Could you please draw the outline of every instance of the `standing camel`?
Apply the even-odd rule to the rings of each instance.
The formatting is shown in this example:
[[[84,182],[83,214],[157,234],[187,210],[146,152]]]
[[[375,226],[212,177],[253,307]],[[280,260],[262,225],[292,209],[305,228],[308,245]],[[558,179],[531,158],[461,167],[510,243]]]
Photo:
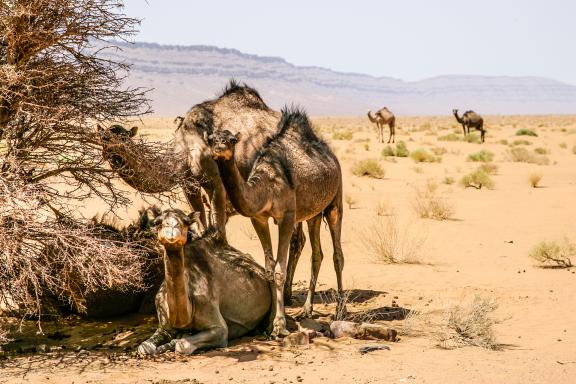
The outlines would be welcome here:
[[[273,335],[283,335],[287,333],[284,312],[283,290],[286,278],[288,249],[295,224],[307,221],[312,251],[312,269],[308,294],[303,310],[305,316],[311,316],[316,282],[323,257],[320,240],[320,225],[324,216],[330,230],[334,250],[333,259],[337,277],[339,299],[337,313],[344,313],[343,301],[342,272],[344,260],[340,241],[342,221],[342,178],[340,164],[328,145],[316,136],[305,114],[297,110],[292,111],[284,110],[276,134],[267,142],[257,156],[248,176],[244,177],[238,167],[235,154],[241,141],[241,132],[219,131],[207,136],[227,193],[234,207],[240,214],[250,217],[261,242],[265,255],[266,271],[273,270],[275,287],[273,293],[276,309],[273,325]],[[278,226],[279,236],[277,254],[274,262],[268,221],[271,216]]]
[[[378,134],[378,138],[379,142],[384,143],[384,137],[383,128],[386,123],[389,127],[390,133],[388,143],[390,143],[391,139],[394,144],[395,136],[395,116],[387,107],[383,107],[374,114],[374,117],[371,112],[372,111],[368,111],[368,117],[371,122],[377,124]]]
[[[462,125],[463,129],[464,136],[470,133],[470,129],[471,127],[477,130],[481,131],[481,142],[484,143],[485,134],[485,130],[483,127],[483,118],[475,112],[470,110],[465,112],[461,118],[458,114],[458,109],[453,109],[453,113],[457,121]]]

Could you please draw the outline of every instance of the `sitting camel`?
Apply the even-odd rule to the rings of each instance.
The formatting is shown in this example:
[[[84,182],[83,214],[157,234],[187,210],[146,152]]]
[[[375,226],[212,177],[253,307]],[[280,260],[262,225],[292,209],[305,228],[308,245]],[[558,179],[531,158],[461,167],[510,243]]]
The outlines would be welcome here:
[[[378,110],[373,117],[371,111],[368,111],[368,117],[371,122],[377,124],[378,134],[378,138],[379,142],[384,143],[384,138],[383,128],[386,123],[389,127],[390,133],[388,143],[390,143],[391,139],[394,144],[395,136],[395,116],[386,106]]]
[[[342,293],[342,272],[344,260],[340,241],[342,220],[342,178],[340,164],[328,145],[318,138],[312,129],[304,112],[283,110],[276,134],[266,144],[256,158],[247,180],[243,178],[236,163],[235,150],[241,134],[225,130],[217,131],[206,137],[210,145],[228,196],[234,207],[240,214],[250,217],[264,249],[267,273],[274,272],[275,291],[273,291],[276,308],[272,335],[283,335],[287,334],[284,313],[283,289],[287,273],[287,255],[291,237],[297,223],[307,220],[312,252],[312,273],[308,294],[303,312],[307,316],[311,316],[315,286],[323,256],[320,241],[320,227],[322,218],[326,219],[331,233],[334,251],[333,259],[337,277],[339,298],[338,311],[343,312]],[[271,216],[279,228],[277,258],[274,262],[268,222]]]
[[[178,209],[167,209],[152,222],[158,229],[158,238],[164,249],[163,257],[165,278],[156,296],[156,305],[159,322],[159,326],[151,337],[139,345],[138,352],[142,354],[153,354],[171,350],[185,354],[191,354],[197,349],[225,347],[229,339],[240,337],[253,330],[267,318],[271,307],[271,295],[270,288],[263,269],[250,257],[229,246],[223,241],[221,233],[213,229],[204,232],[198,213],[192,220]],[[193,236],[190,229],[194,222],[200,227],[199,231],[205,233],[201,236]]]

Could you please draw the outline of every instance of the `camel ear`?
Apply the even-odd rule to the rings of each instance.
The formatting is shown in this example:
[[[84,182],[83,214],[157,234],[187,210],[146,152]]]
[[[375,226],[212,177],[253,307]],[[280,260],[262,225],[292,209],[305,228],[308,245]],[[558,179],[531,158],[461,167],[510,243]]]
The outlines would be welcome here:
[[[130,137],[134,137],[137,133],[138,129],[139,128],[135,126],[130,129],[129,134]]]
[[[237,132],[233,137],[231,141],[235,144],[238,143],[241,137],[241,132]]]
[[[152,222],[152,227],[156,227],[162,223],[162,215],[160,215],[156,217]]]

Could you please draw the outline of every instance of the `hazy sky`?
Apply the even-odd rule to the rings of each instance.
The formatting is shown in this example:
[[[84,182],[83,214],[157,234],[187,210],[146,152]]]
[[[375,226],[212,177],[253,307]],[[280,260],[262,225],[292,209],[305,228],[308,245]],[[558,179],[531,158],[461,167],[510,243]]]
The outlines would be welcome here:
[[[491,0],[477,1],[455,0],[294,0],[286,1],[264,0],[211,0],[205,1],[183,0],[126,0],[126,14],[142,19],[141,32],[134,40],[167,44],[192,45],[214,45],[219,47],[234,48],[246,53],[281,57],[294,64],[327,67],[338,71],[355,72],[413,80],[448,74],[506,75],[530,75],[548,77],[576,85],[576,0]]]

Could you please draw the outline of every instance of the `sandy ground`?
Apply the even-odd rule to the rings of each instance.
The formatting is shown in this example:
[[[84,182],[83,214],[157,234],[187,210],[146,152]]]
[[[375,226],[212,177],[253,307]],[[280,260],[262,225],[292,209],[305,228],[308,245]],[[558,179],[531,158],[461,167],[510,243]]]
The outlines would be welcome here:
[[[343,168],[345,193],[353,204],[345,209],[343,241],[346,262],[344,272],[345,287],[351,291],[349,311],[363,313],[390,307],[393,299],[400,307],[434,313],[478,295],[496,300],[498,307],[493,316],[499,321],[494,328],[500,350],[467,347],[448,350],[437,347],[433,328],[419,335],[400,333],[401,341],[387,344],[391,349],[361,355],[358,348],[376,341],[321,338],[306,346],[283,348],[275,341],[248,339],[235,342],[230,347],[188,357],[169,355],[150,359],[137,359],[121,351],[151,334],[156,320],[150,316],[135,316],[113,321],[87,323],[71,318],[59,324],[46,324],[45,333],[54,335],[55,330],[72,335],[68,340],[50,341],[68,348],[45,354],[25,354],[0,361],[0,383],[254,383],[366,383],[389,382],[432,383],[544,383],[573,383],[576,379],[576,269],[541,269],[528,256],[531,247],[542,240],[561,240],[566,236],[574,242],[576,230],[576,116],[490,116],[486,118],[487,138],[484,145],[455,141],[440,141],[439,137],[461,130],[452,117],[407,117],[399,116],[396,141],[404,140],[409,150],[444,148],[441,163],[415,163],[411,158],[398,158],[393,162],[380,156],[384,144],[377,143],[375,131],[365,118],[316,118],[316,125],[336,151]],[[367,249],[362,235],[390,216],[401,229],[410,228],[404,239],[405,247],[425,237],[426,242],[416,255],[417,264],[385,264]],[[413,208],[415,189],[424,186],[429,180],[437,181],[439,196],[454,209],[453,218],[442,221],[418,218]],[[493,151],[498,171],[493,177],[495,189],[464,188],[457,183],[463,175],[478,167],[479,163],[465,161],[468,155],[481,149]],[[334,306],[324,303],[335,285],[329,231],[322,225],[322,239],[325,258],[320,274],[316,310],[326,316]],[[233,217],[228,226],[229,241],[236,247],[263,261],[260,245],[247,218]],[[539,147],[547,150],[550,166],[511,162],[506,155],[511,143],[518,139],[530,141],[525,147],[531,151]],[[351,169],[354,162],[366,158],[378,159],[387,172],[384,179],[352,176]],[[173,129],[169,118],[151,118],[144,121],[143,131],[152,139],[168,140]],[[298,299],[305,293],[302,288],[309,277],[308,243],[296,273]],[[28,333],[13,335],[22,343],[35,339],[33,325],[27,325]],[[542,173],[541,188],[532,188],[528,182],[529,173]],[[514,136],[519,128],[533,129],[539,137]],[[134,219],[139,202],[119,215]],[[333,132],[353,134],[351,140],[333,140]],[[404,320],[380,321],[401,330]],[[101,343],[101,348],[87,351],[87,346]],[[456,180],[454,184],[443,183],[448,176]],[[380,211],[388,216],[378,216],[378,204],[385,205]]]

